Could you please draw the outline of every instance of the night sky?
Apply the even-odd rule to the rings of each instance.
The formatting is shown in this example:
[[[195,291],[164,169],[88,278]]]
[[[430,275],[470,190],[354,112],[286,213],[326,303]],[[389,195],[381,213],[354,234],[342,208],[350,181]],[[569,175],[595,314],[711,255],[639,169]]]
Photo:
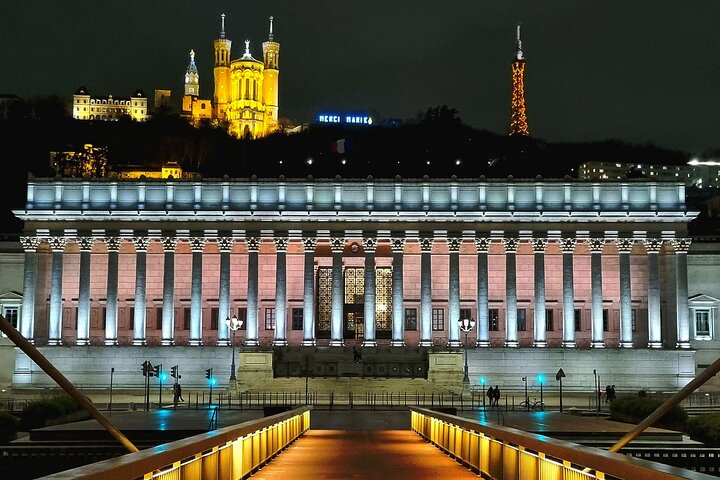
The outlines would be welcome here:
[[[30,0],[4,3],[0,20],[0,92],[29,97],[52,95],[71,96],[79,86],[86,86],[92,94],[126,97],[139,87],[152,99],[154,89],[170,89],[179,103],[190,49],[195,49],[202,98],[212,98],[213,40],[219,36],[221,12],[226,14],[226,36],[233,41],[232,58],[241,57],[247,37],[254,58],[261,58],[261,43],[268,38],[269,16],[273,14],[275,40],[280,43],[280,115],[296,123],[308,122],[320,111],[369,111],[383,118],[410,119],[431,106],[448,105],[470,126],[502,134],[507,133],[510,92],[510,64],[514,56],[516,23],[521,23],[526,66],[526,95],[531,135],[552,142],[615,139],[630,143],[654,145],[694,153],[720,147],[718,116],[720,109],[720,3],[716,0],[670,1],[632,0],[603,1],[565,0],[542,1],[428,0],[295,0],[169,1]]]

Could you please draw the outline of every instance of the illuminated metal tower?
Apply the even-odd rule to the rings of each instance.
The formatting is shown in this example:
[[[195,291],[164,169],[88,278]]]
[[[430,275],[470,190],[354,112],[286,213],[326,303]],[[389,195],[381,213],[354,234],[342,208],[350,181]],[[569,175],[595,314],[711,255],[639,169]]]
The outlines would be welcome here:
[[[517,26],[517,49],[514,61],[512,63],[512,90],[511,113],[509,135],[522,135],[529,136],[529,129],[527,121],[524,88],[524,77],[525,61],[523,56],[520,32],[520,23]]]

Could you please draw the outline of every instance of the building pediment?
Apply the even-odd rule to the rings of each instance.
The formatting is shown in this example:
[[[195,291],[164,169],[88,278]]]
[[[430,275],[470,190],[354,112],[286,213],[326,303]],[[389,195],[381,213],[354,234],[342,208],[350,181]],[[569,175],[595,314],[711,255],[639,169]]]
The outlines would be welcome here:
[[[720,302],[720,299],[704,294],[696,294],[698,295],[691,296],[688,300],[691,306],[701,304],[714,304]]]

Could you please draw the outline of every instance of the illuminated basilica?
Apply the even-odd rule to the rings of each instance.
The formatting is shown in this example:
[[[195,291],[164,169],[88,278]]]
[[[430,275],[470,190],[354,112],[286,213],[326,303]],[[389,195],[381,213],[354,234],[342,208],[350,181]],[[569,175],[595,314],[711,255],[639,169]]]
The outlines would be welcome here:
[[[250,52],[250,41],[245,39],[243,55],[235,60],[231,58],[231,41],[225,36],[225,14],[221,18],[221,28],[219,38],[214,41],[214,94],[213,101],[201,99],[198,71],[194,60],[195,52],[191,51],[191,58],[186,72],[183,102],[183,115],[190,118],[195,124],[204,119],[213,119],[227,125],[230,133],[241,138],[259,138],[275,131],[278,127],[278,107],[279,54],[280,44],[274,41],[273,28],[273,17],[270,17],[270,27],[268,40],[262,44],[262,60],[255,59]]]

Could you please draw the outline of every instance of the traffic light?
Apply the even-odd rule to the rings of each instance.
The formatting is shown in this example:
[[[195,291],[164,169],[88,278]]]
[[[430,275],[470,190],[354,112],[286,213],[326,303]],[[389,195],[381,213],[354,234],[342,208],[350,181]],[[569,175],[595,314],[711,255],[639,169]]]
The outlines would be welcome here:
[[[162,370],[162,364],[157,364],[159,365],[154,366],[153,371],[153,375],[159,378],[161,374]]]
[[[152,376],[153,374],[153,368],[150,362],[146,360],[142,364],[142,368],[143,376],[147,377],[148,376]]]
[[[176,365],[171,367],[171,376],[176,379],[179,378],[178,373],[178,365]]]
[[[208,368],[207,370],[206,368],[205,375],[206,379],[211,380],[213,376],[213,370],[212,368]]]

